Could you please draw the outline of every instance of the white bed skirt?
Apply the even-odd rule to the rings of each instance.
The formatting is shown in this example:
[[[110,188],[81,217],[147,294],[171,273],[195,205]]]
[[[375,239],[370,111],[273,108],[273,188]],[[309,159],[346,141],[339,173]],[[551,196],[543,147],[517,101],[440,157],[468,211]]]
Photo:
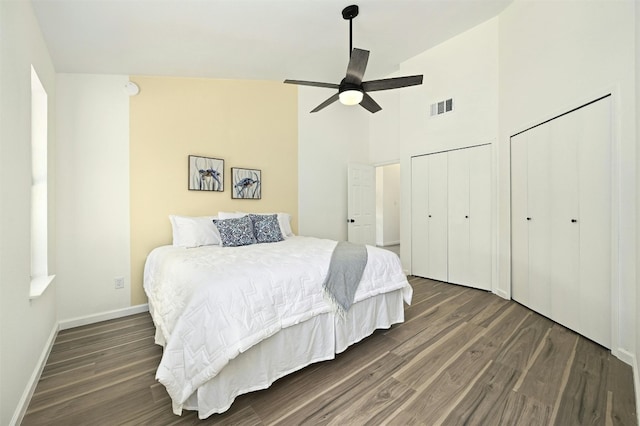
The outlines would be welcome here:
[[[228,410],[236,397],[249,392],[267,388],[277,379],[313,363],[335,358],[335,354],[343,352],[349,346],[372,334],[377,329],[388,329],[394,324],[404,322],[403,290],[388,292],[353,304],[343,320],[333,313],[323,314],[282,330],[269,338],[255,345],[234,359],[215,377],[203,385],[187,399],[182,408],[197,411],[200,419],[204,419],[215,413],[221,413]],[[174,413],[180,414],[180,407],[174,407]]]

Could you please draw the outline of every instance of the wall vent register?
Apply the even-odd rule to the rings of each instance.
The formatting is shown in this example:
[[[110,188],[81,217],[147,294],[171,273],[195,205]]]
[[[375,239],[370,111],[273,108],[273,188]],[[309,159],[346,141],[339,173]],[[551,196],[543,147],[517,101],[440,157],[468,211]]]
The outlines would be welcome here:
[[[441,101],[431,104],[430,111],[430,116],[435,116],[443,114],[449,112],[453,111],[453,99],[449,97],[449,99]]]

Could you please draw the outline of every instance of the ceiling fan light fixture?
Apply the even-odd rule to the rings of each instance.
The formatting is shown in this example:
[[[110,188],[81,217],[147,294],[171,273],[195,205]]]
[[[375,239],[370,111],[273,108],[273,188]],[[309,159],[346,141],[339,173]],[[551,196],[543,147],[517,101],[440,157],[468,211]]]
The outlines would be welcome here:
[[[352,105],[356,105],[360,103],[363,99],[364,95],[362,91],[357,89],[349,89],[339,93],[339,99],[342,104],[351,106]]]
[[[353,47],[352,32],[352,21],[360,13],[357,5],[346,6],[342,12],[343,18],[349,21],[349,61],[345,78],[339,84],[297,80],[284,80],[284,83],[338,89],[338,94],[337,92],[309,112],[314,113],[319,111],[339,100],[343,105],[354,105],[359,104],[371,113],[376,113],[382,109],[368,93],[374,91],[389,90],[422,84],[423,75],[419,75],[389,78],[377,80],[363,81],[370,51]]]

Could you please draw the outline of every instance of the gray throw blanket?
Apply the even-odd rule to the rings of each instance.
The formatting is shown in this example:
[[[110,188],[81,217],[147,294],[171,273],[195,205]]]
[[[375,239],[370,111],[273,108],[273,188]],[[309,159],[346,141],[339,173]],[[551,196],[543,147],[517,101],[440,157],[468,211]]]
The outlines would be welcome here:
[[[341,317],[348,311],[354,300],[355,294],[363,274],[367,261],[367,250],[365,245],[340,241],[335,247],[331,259],[328,274],[323,284],[324,293],[334,306]]]

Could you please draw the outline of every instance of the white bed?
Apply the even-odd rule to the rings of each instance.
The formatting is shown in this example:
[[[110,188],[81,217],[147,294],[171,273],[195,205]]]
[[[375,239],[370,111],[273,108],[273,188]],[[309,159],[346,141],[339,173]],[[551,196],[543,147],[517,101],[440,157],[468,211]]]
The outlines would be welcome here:
[[[181,414],[183,409],[196,410],[201,419],[227,410],[237,395],[268,387],[277,379],[312,363],[330,359],[379,328],[389,328],[392,324],[404,321],[404,303],[411,303],[412,290],[403,272],[397,254],[367,245],[368,260],[352,306],[343,319],[336,314],[323,295],[322,286],[336,242],[331,240],[294,236],[280,242],[233,247],[208,246],[193,248],[163,246],[151,251],[145,266],[144,288],[149,300],[149,306],[156,328],[156,342],[164,347],[163,356],[155,377],[166,387],[172,399],[174,413]]]

